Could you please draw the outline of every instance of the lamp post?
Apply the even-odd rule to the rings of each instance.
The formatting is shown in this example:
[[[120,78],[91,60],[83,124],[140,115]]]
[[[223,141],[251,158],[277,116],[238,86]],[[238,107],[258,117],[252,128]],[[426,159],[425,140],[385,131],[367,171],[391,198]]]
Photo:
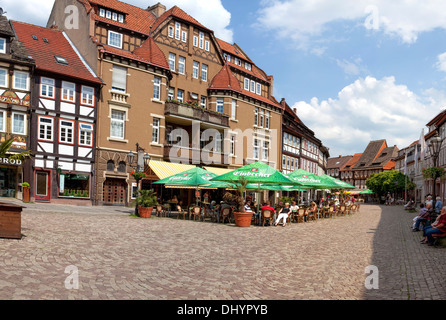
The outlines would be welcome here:
[[[437,135],[431,138],[429,144],[429,150],[431,154],[433,161],[433,165],[434,167],[438,167],[438,159],[441,147],[442,141],[442,140],[438,134]],[[433,194],[434,192],[433,199],[434,206],[435,208],[436,196],[436,181],[438,177],[437,174],[434,178],[433,183],[434,183],[433,188]]]
[[[135,159],[135,154],[131,150],[127,155],[127,160],[130,167],[136,169],[137,174],[138,173],[143,173],[148,165],[151,157],[148,153],[146,153],[144,149],[140,147],[139,143],[136,143],[136,164],[134,165],[133,163]],[[137,183],[137,193],[141,189],[140,180],[142,179],[136,179]],[[135,215],[138,215],[138,207],[139,206],[135,205]]]

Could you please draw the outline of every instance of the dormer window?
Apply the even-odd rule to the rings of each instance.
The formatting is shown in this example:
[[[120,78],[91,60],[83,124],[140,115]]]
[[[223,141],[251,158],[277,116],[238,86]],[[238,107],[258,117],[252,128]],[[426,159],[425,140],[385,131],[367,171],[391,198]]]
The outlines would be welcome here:
[[[6,53],[6,39],[4,38],[0,38],[0,53]]]
[[[122,34],[116,32],[110,31],[109,30],[108,37],[108,45],[121,49],[122,47]]]
[[[106,13],[105,14],[105,9],[101,8],[100,10],[99,8],[99,16],[101,17],[105,17]]]
[[[60,56],[55,56],[55,58],[58,64],[67,65],[68,65],[68,63],[66,59]]]
[[[99,16],[104,18],[114,20],[112,21],[117,21],[121,23],[124,23],[124,15],[114,11],[103,9],[105,8],[100,8],[99,11]]]

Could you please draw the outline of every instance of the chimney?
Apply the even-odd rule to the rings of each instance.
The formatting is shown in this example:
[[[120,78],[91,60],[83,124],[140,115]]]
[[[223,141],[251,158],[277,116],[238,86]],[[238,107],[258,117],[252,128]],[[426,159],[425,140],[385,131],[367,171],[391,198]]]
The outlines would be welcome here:
[[[166,12],[166,6],[165,6],[159,2],[158,3],[154,5],[147,8],[146,10],[154,14],[156,18],[158,18],[163,14]]]

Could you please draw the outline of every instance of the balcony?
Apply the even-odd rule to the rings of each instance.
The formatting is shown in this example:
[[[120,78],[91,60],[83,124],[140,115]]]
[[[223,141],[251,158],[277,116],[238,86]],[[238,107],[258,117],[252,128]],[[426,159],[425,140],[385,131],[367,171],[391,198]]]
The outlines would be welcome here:
[[[174,117],[186,118],[191,120],[195,120],[214,125],[218,126],[229,127],[229,116],[212,111],[201,108],[201,107],[185,104],[178,102],[168,101],[165,105],[165,117]]]
[[[108,91],[110,92],[111,96],[111,100],[109,101],[116,102],[122,104],[127,104],[127,100],[129,96],[129,94],[122,92],[115,91],[113,90]]]
[[[222,152],[211,152],[206,150],[188,147],[174,146],[175,145],[165,144],[164,147],[164,159],[173,162],[177,161],[195,164],[207,164],[205,165],[214,164],[228,164],[228,155]]]

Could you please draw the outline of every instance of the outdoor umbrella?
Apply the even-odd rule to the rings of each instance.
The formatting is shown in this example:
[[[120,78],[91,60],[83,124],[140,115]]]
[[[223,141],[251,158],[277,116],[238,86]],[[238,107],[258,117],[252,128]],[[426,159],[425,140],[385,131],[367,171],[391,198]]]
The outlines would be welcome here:
[[[373,194],[374,192],[373,191],[369,189],[365,189],[365,190],[359,192],[359,194]]]
[[[226,188],[231,187],[232,184],[218,181],[209,181],[213,178],[218,176],[211,172],[206,170],[199,167],[196,167],[177,174],[176,174],[155,182],[152,184],[163,184],[167,186],[175,186],[194,187],[198,190],[201,188]],[[198,203],[198,197],[197,199],[197,205]]]
[[[294,182],[300,184],[303,188],[312,189],[327,189],[334,188],[334,183],[322,178],[319,176],[302,169],[298,169],[286,175],[289,178]]]
[[[241,178],[245,178],[248,183],[257,183],[257,190],[260,194],[261,186],[262,184],[287,185],[285,186],[299,185],[299,182],[294,182],[279,171],[264,163],[260,161],[242,167],[219,176],[211,179],[211,181],[220,181],[231,182],[235,183]],[[258,200],[257,205],[257,209],[259,212],[259,206],[260,204]]]
[[[355,189],[356,187],[343,181],[327,175],[325,174],[324,174],[320,176],[323,181],[333,182],[334,184],[334,189]]]

